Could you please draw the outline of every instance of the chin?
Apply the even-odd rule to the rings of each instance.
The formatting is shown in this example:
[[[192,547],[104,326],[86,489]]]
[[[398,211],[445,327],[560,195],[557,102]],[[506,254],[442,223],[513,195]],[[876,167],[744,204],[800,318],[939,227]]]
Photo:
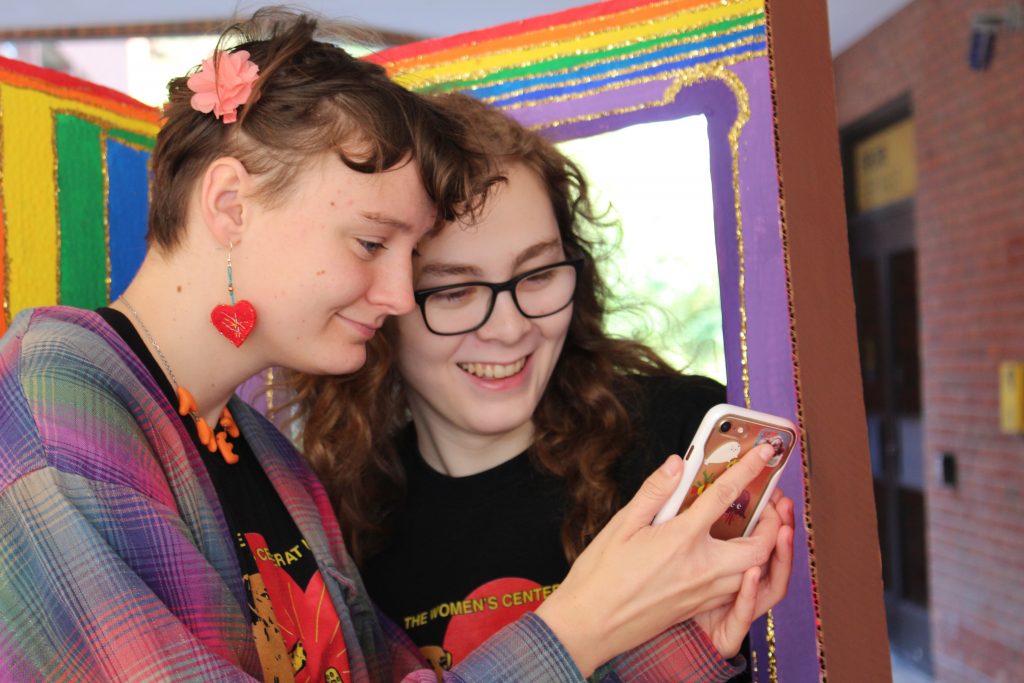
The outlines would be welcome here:
[[[482,435],[494,436],[512,432],[521,428],[532,420],[532,415],[525,412],[521,415],[510,414],[506,411],[492,416],[477,415],[472,423],[468,425],[470,431]]]
[[[329,356],[313,366],[313,369],[306,371],[310,374],[325,375],[344,375],[351,374],[359,370],[365,365],[367,357],[365,347],[359,344],[358,348],[346,349],[344,354]]]

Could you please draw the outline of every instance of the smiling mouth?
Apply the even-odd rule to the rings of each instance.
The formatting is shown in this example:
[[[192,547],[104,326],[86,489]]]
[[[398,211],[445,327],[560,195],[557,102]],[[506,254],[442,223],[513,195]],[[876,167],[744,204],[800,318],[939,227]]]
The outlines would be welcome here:
[[[379,329],[379,325],[372,325],[360,322],[342,315],[340,313],[336,315],[355,327],[365,334],[372,336]]]
[[[463,363],[457,363],[458,367],[469,374],[484,379],[502,379],[513,376],[521,372],[527,361],[527,356],[513,363],[509,364]]]

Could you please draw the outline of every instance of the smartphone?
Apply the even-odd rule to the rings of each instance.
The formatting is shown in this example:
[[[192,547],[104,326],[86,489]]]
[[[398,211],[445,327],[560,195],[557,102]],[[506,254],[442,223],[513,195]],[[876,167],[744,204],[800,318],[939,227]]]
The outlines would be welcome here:
[[[782,417],[726,404],[719,404],[708,410],[684,457],[684,471],[679,486],[654,519],[653,524],[662,524],[687,508],[724,472],[753,447],[768,442],[775,448],[775,453],[757,478],[746,487],[723,515],[711,528],[711,535],[719,540],[749,535],[776,485],[797,441],[797,430],[793,423]]]

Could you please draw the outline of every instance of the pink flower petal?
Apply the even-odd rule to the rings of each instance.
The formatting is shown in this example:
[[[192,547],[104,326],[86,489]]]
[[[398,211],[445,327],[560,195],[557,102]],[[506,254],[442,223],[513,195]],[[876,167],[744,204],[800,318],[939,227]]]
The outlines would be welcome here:
[[[222,119],[225,124],[237,121],[237,109],[245,103],[251,94],[253,85],[258,76],[258,66],[249,60],[249,53],[243,50],[234,53],[224,52],[204,60],[199,71],[189,77],[187,84],[194,94],[190,102],[191,106],[198,111],[205,113],[213,112],[215,116]]]

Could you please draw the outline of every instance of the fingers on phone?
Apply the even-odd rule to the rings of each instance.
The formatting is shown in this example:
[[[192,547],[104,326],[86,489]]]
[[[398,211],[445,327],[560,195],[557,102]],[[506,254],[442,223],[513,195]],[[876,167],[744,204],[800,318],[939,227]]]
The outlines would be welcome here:
[[[791,527],[794,527],[794,512],[795,506],[793,500],[785,496],[777,505],[777,509],[784,524]]]
[[[756,616],[757,602],[761,572],[760,567],[753,567],[743,574],[741,586],[729,615],[729,623],[727,627],[727,636],[730,641],[740,642],[749,629]]]
[[[752,531],[752,536],[768,536],[775,539],[780,527],[784,525],[784,521],[775,505],[769,503],[764,508],[757,524]]]
[[[793,529],[789,527],[782,527],[779,532],[776,547],[772,557],[768,574],[763,582],[764,586],[758,597],[758,604],[757,615],[763,614],[766,610],[773,607],[784,598],[788,590],[788,586],[791,573],[793,557]]]
[[[773,566],[778,566],[782,568],[787,576],[787,579],[793,560],[793,549],[794,531],[792,527],[784,526],[779,531],[775,552],[773,555]]]
[[[762,470],[773,452],[771,446],[763,444],[750,450],[732,467],[727,470],[711,484],[705,494],[698,497],[690,509],[708,528],[735,502],[740,493]]]

